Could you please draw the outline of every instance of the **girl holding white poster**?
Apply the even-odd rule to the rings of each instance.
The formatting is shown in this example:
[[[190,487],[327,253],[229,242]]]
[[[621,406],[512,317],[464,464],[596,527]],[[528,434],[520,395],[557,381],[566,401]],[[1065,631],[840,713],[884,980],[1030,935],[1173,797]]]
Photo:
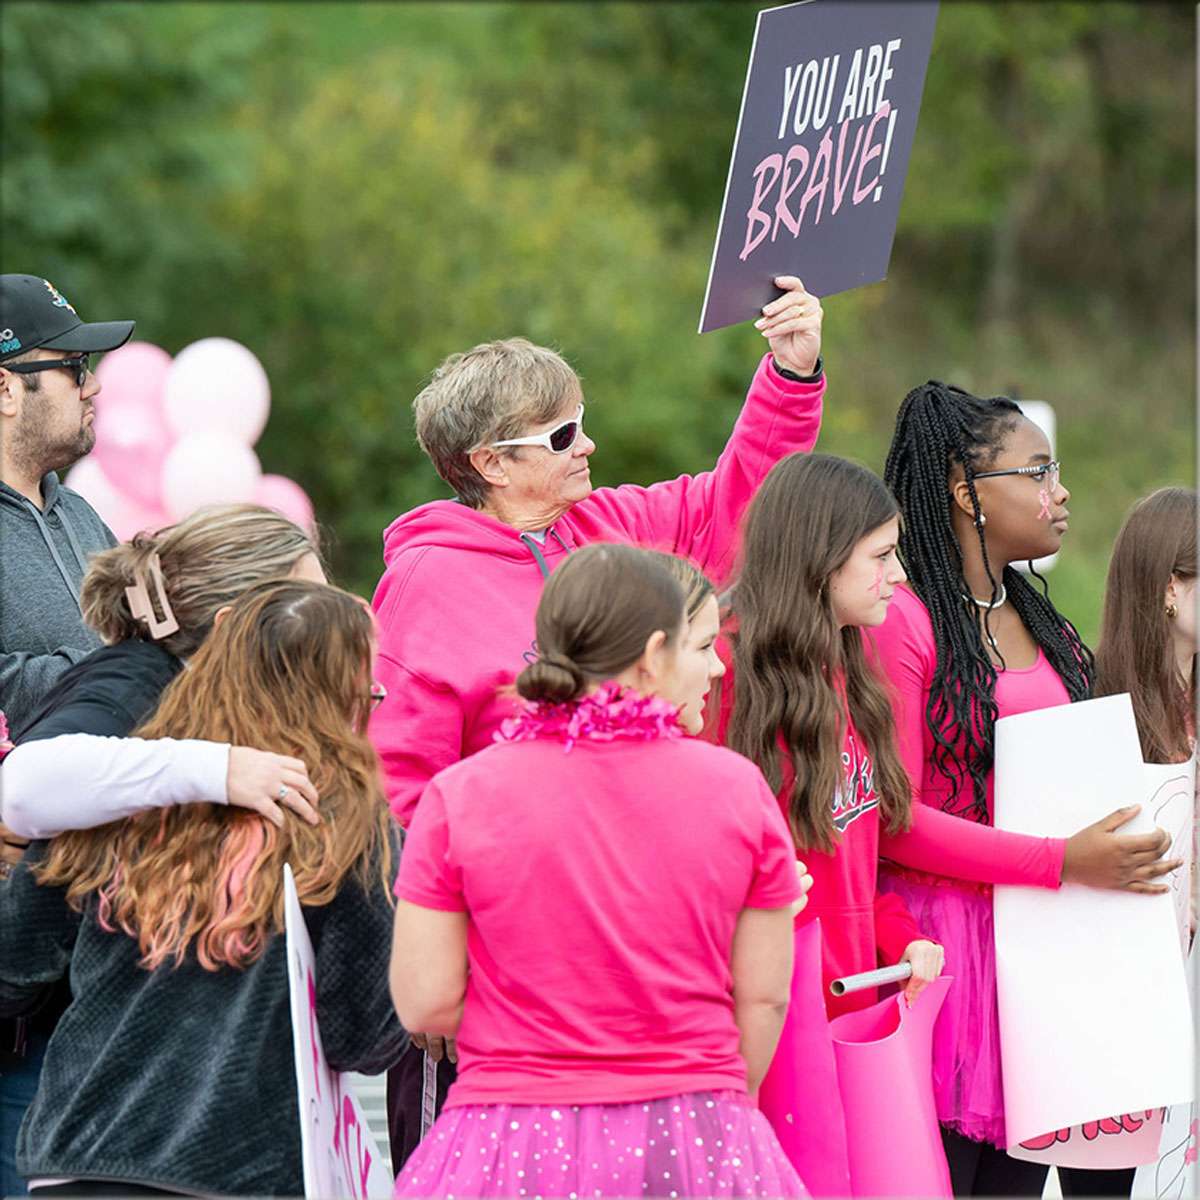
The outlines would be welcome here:
[[[1071,624],[1040,591],[1010,565],[1056,553],[1068,526],[1068,496],[1045,436],[1010,399],[983,399],[932,381],[911,391],[901,407],[885,473],[904,514],[900,550],[911,584],[897,590],[888,618],[875,634],[880,659],[894,686],[901,750],[919,801],[960,819],[964,834],[991,823],[993,736],[997,718],[1089,698],[1094,680],[1093,657]],[[947,946],[947,969],[956,979],[936,1028],[933,1083],[956,1195],[1041,1195],[1047,1167],[1008,1157],[1005,1138],[990,887],[955,884],[929,871],[897,868],[884,873],[881,884],[908,903],[918,921]],[[1148,893],[1166,890],[1156,879],[1179,865],[1159,860],[1168,840],[1161,834],[1117,838],[1115,831],[1136,814],[1131,807],[1064,841],[1046,839],[1060,857],[1051,878],[990,880],[1056,886],[1063,879]],[[1115,1182],[1066,1169],[1059,1174],[1065,1193],[1096,1194]]]

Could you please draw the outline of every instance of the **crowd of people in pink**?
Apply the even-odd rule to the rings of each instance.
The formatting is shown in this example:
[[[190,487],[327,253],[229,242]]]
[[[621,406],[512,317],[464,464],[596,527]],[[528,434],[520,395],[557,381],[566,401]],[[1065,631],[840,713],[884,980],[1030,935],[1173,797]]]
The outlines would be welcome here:
[[[1100,642],[1093,652],[1027,565],[1063,547],[1072,495],[1046,436],[1015,402],[928,380],[902,398],[883,475],[816,449],[824,404],[852,404],[825,380],[821,302],[789,275],[756,323],[766,346],[725,449],[711,469],[644,487],[593,488],[581,381],[559,353],[514,336],[449,356],[412,403],[419,443],[453,494],[399,515],[383,533],[383,572],[370,603],[328,582],[317,536],[263,506],[215,506],[121,544],[57,474],[91,450],[97,385],[91,358],[129,340],[133,322],[85,323],[61,292],[37,275],[0,277],[0,517],[5,569],[0,575],[0,833],[0,1195],[304,1195],[283,918],[283,865],[289,863],[315,952],[315,1006],[326,1059],[333,1070],[384,1073],[396,1197],[801,1197],[825,1194],[756,1102],[788,1017],[797,936],[820,922],[820,1024],[878,1003],[874,987],[832,995],[833,980],[903,963],[902,1002],[912,1007],[940,976],[952,976],[932,1037],[930,1126],[955,1196],[1042,1195],[1047,1165],[1007,1154],[992,886],[1161,893],[1183,864],[1162,832],[1127,834],[1132,806],[1062,838],[1030,837],[993,826],[994,729],[999,718],[1129,692],[1146,762],[1183,763],[1195,753],[1196,491],[1166,486],[1136,504],[1113,548]],[[1132,1170],[1059,1169],[1063,1195],[1130,1195]],[[816,1066],[793,1061],[798,1110],[829,1108]]]

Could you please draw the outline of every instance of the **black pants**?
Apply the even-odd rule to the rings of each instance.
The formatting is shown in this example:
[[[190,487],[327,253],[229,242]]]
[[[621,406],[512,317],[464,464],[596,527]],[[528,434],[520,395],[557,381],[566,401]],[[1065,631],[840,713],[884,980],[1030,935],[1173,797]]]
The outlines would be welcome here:
[[[943,1127],[941,1132],[950,1172],[954,1196],[1018,1196],[1041,1197],[1048,1172],[1047,1166],[1012,1158],[1003,1151],[987,1143],[973,1141]],[[1060,1167],[1057,1172],[1063,1197],[1128,1197],[1131,1192],[1135,1168],[1102,1171]]]
[[[387,1072],[386,1088],[389,1140],[393,1173],[397,1174],[420,1141],[422,1115],[424,1052],[409,1044],[399,1062]],[[436,1096],[435,1114],[440,1114],[449,1088],[457,1075],[456,1066],[444,1057],[437,1065]]]

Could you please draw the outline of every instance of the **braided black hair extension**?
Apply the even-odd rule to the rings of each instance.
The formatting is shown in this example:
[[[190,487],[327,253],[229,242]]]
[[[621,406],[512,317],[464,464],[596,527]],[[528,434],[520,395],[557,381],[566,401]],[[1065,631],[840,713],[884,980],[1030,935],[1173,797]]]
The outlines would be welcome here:
[[[948,810],[968,777],[971,783],[971,803],[959,807],[960,814],[988,820],[986,782],[993,764],[996,670],[984,647],[978,611],[964,577],[962,553],[952,525],[948,477],[953,464],[961,464],[973,506],[976,526],[994,602],[1003,585],[1016,612],[1063,682],[1072,702],[1090,697],[1094,673],[1093,657],[1072,624],[1053,607],[1044,578],[1040,592],[1019,572],[1006,564],[999,584],[988,561],[974,481],[976,473],[989,467],[1021,415],[1016,403],[1002,396],[983,400],[959,388],[933,380],[909,392],[901,405],[885,468],[885,480],[898,501],[903,519],[898,551],[913,587],[930,614],[938,659],[924,718],[934,740],[933,764],[951,786]]]

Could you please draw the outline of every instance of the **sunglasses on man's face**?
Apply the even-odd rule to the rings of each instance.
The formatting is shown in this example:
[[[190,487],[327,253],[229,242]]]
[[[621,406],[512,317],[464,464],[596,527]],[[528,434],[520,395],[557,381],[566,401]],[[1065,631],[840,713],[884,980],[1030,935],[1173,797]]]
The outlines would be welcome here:
[[[572,449],[582,431],[584,406],[581,402],[576,416],[568,420],[551,430],[541,434],[497,441],[490,444],[490,448],[497,448],[511,446],[540,445],[545,447],[555,454],[562,454]]]
[[[77,386],[83,388],[90,369],[90,355],[85,355],[57,360],[42,360],[22,363],[2,364],[6,369],[23,374],[28,374],[50,369],[63,368],[74,372]]]

